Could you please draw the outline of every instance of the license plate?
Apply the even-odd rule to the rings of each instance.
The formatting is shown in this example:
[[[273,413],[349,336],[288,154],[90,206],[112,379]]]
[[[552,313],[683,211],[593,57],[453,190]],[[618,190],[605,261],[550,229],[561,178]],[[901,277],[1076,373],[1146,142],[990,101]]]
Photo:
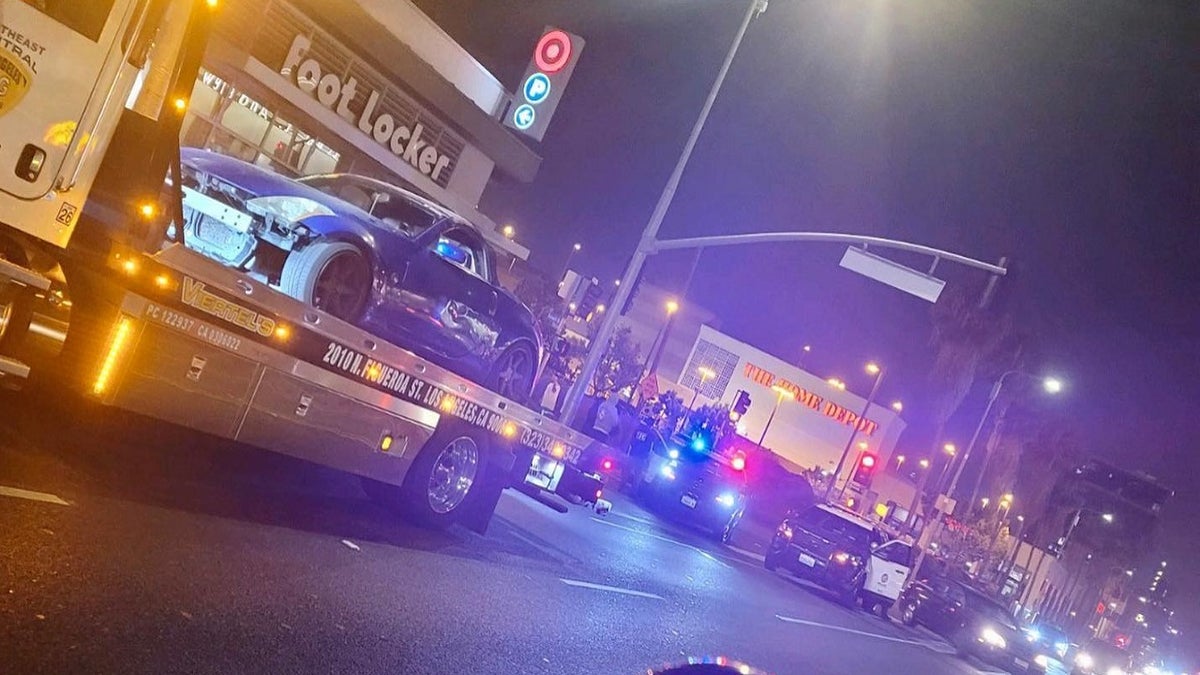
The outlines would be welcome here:
[[[1014,658],[1014,663],[1018,668],[1027,669],[1030,663],[1026,661],[1019,658]]]
[[[199,234],[201,238],[210,243],[220,247],[230,247],[241,243],[243,236],[242,234],[233,230],[221,222],[209,217],[205,217],[201,219],[199,230]]]
[[[681,499],[681,503],[685,506],[689,508],[695,508],[698,502],[696,498],[692,496],[688,495],[684,495]]]
[[[810,567],[814,567],[816,563],[816,559],[813,557],[806,554],[800,554],[798,558],[800,563]]]

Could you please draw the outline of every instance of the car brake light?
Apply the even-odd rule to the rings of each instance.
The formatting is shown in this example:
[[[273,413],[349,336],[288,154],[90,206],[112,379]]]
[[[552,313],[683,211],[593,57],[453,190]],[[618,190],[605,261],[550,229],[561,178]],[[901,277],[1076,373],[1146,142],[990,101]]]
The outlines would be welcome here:
[[[605,459],[602,463],[602,469],[606,471],[613,469],[613,463],[611,459]]]
[[[732,457],[730,464],[731,468],[737,471],[741,471],[745,469],[746,463],[745,455],[737,454]]]

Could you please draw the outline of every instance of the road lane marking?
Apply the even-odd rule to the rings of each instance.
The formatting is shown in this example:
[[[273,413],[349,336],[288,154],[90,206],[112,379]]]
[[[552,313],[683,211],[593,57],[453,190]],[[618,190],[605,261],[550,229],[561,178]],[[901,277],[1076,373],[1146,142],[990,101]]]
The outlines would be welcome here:
[[[591,520],[599,523],[645,536],[689,549],[696,552],[718,564],[728,568],[732,568],[729,564],[706,551],[695,546],[667,537],[610,522],[592,516]]]
[[[563,583],[570,586],[590,589],[652,599],[665,600],[662,596],[651,593],[629,589],[564,578],[558,579]]]
[[[955,653],[952,647],[935,643],[931,641],[903,638],[864,631],[837,625],[790,617],[777,614],[776,618],[784,622],[837,631],[892,642],[924,647],[932,651],[940,653]]]
[[[5,486],[0,486],[0,496],[4,496],[67,506],[71,504],[54,494],[27,490]]]

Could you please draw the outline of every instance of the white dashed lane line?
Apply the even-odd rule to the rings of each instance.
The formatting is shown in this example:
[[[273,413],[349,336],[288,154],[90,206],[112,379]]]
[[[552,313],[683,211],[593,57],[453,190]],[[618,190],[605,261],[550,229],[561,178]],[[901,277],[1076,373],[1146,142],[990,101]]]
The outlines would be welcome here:
[[[564,578],[559,578],[561,582],[569,586],[614,593],[651,599],[664,600],[662,596],[651,593],[629,589]]]
[[[10,497],[65,506],[69,506],[70,503],[53,494],[28,490],[6,486],[0,486],[0,496]]]
[[[864,631],[842,626],[781,615],[776,615],[776,618],[784,622],[852,634],[890,642],[919,646],[940,653],[954,653],[953,647],[933,641],[899,637]]]

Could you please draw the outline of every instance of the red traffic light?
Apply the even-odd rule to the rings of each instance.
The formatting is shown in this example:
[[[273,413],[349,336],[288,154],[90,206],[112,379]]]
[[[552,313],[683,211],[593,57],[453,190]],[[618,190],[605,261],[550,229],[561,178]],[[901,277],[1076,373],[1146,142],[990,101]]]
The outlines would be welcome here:
[[[860,461],[861,466],[868,469],[874,467],[876,460],[875,455],[865,454]]]

